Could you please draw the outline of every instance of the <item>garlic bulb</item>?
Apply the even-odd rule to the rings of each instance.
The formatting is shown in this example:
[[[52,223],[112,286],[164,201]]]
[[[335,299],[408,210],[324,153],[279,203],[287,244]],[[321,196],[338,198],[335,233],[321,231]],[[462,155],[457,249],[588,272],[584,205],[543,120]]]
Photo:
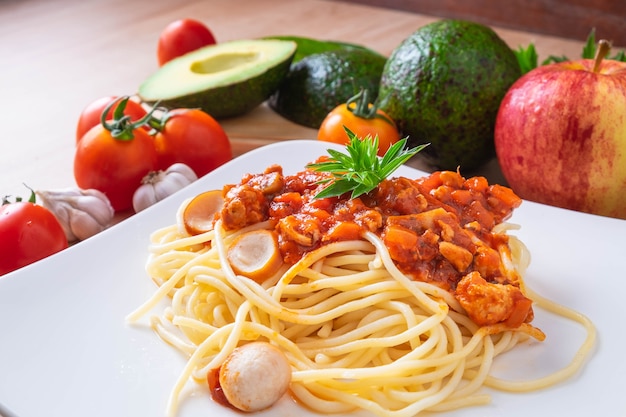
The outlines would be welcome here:
[[[44,207],[48,208],[55,216],[61,224],[69,242],[86,239],[100,232],[109,226],[114,216],[114,211],[107,196],[99,190],[92,189],[66,188],[67,189],[38,191],[35,192]]]
[[[151,172],[143,178],[142,184],[135,192],[133,196],[133,207],[136,213],[150,206],[197,180],[196,174],[188,165],[181,163],[175,163],[164,171],[157,171]]]

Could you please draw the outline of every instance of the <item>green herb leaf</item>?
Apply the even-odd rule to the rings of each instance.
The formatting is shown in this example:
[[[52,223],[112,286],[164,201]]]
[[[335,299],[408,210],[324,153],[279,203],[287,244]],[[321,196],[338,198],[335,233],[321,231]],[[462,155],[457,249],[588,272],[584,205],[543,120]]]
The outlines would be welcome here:
[[[522,75],[534,69],[538,66],[538,56],[534,44],[530,43],[525,50],[521,45],[517,51],[513,50],[515,54],[519,64],[521,71]]]
[[[610,58],[609,59],[618,61],[622,62],[626,62],[626,51],[622,50],[617,53],[617,54]]]
[[[378,136],[373,137],[360,138],[344,125],[350,143],[346,146],[347,154],[333,149],[326,149],[331,157],[323,162],[308,164],[307,168],[320,172],[326,172],[332,174],[332,178],[320,182],[330,184],[317,194],[314,198],[323,198],[340,196],[351,191],[351,198],[355,198],[371,191],[394,171],[427,146],[428,144],[421,145],[417,147],[406,149],[407,138],[402,139],[391,146],[382,158],[377,157],[377,152],[379,143]]]
[[[596,41],[595,33],[595,29],[592,29],[586,41],[586,43],[583,49],[581,57],[584,59],[595,59],[596,54],[598,47],[598,41]],[[626,62],[626,53],[623,49],[612,56],[607,56],[606,59],[618,61],[622,62]]]
[[[569,61],[569,59],[567,56],[563,55],[559,57],[559,56],[550,55],[549,57],[542,61],[541,65],[547,65],[549,64],[562,62]]]
[[[521,45],[517,51],[513,50],[519,62],[523,74],[537,67],[537,54],[533,44],[531,43],[525,50]],[[595,28],[592,29],[587,38],[581,54],[581,58],[586,59],[595,59],[597,47],[595,32]],[[564,55],[560,56],[551,55],[540,63],[541,66],[559,62],[571,61],[568,57]],[[622,50],[607,59],[626,62],[626,51]]]
[[[595,32],[595,28],[591,30],[591,31],[587,38],[586,43],[583,49],[581,57],[584,59],[595,59],[596,47]]]

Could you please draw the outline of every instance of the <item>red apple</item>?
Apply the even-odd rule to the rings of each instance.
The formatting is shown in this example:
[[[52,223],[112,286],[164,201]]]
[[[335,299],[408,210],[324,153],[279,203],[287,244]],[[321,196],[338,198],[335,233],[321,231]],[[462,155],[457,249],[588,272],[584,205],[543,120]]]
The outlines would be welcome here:
[[[601,42],[597,59],[571,61],[541,66],[527,73],[514,83],[503,99],[497,116],[494,137],[497,157],[504,175],[511,188],[522,198],[542,203],[579,211],[626,219],[626,63],[602,58],[608,53],[608,43]]]

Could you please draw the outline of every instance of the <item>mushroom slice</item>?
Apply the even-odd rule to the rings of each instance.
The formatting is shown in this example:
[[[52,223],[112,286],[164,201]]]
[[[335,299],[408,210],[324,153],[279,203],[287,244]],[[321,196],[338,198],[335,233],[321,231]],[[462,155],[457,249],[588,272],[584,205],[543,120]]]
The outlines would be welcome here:
[[[226,359],[220,368],[219,375],[219,382],[225,396],[231,405],[244,412],[253,412],[267,409],[275,403],[286,393],[291,381],[291,367],[285,354],[278,347],[266,342],[252,342],[236,348]]]

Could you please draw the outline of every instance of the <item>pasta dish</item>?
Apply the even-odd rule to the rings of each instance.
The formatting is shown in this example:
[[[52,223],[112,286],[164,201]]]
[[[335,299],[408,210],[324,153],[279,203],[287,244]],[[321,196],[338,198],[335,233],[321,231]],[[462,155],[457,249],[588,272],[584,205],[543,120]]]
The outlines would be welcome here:
[[[287,176],[279,165],[270,166],[264,172],[245,174],[240,182],[212,193],[220,197],[218,208],[205,210],[207,227],[193,230],[187,216],[196,199],[187,200],[180,208],[175,223],[152,233],[147,272],[157,285],[154,295],[128,317],[130,321],[138,320],[166,300],[168,306],[151,318],[151,324],[160,337],[189,359],[173,387],[166,409],[174,416],[186,383],[209,384],[213,398],[226,405],[229,399],[220,398],[215,374],[237,347],[262,340],[282,351],[291,371],[288,394],[300,405],[323,414],[345,413],[364,409],[378,416],[413,417],[424,411],[443,411],[489,403],[483,387],[509,391],[530,391],[559,383],[578,371],[594,345],[595,329],[585,316],[540,297],[525,286],[522,276],[530,260],[528,249],[509,231],[516,227],[506,222],[522,201],[507,187],[488,184],[484,177],[463,178],[458,172],[442,171],[417,179],[398,177],[383,180],[373,191],[353,199],[349,196],[314,198],[326,185],[328,174],[307,168]],[[588,335],[569,367],[533,381],[509,381],[490,375],[493,359],[524,341],[543,341],[546,335],[532,323],[537,305],[582,324]]]

